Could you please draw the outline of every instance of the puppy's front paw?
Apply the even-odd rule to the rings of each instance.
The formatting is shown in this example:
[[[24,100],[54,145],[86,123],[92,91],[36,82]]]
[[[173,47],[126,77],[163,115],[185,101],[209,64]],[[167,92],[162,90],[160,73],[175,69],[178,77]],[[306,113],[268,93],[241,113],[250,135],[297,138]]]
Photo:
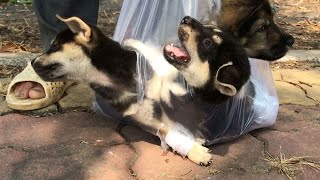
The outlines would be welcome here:
[[[167,134],[165,138],[165,142],[175,151],[182,155],[182,156],[186,156],[192,161],[200,165],[207,165],[211,164],[212,158],[211,154],[209,153],[209,149],[203,146],[203,145],[206,141],[200,138],[194,139],[193,134],[181,125],[177,123],[173,126],[173,127]]]
[[[205,142],[203,141],[199,141],[194,143],[191,149],[187,155],[190,160],[197,164],[206,166],[212,163],[212,156],[209,152],[209,149],[201,145]]]

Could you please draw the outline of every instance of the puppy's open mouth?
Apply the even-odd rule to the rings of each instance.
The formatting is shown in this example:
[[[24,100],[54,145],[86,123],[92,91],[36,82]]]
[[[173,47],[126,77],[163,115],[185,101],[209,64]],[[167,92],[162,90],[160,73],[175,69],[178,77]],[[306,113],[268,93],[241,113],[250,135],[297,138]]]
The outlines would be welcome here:
[[[190,58],[191,59],[188,53],[184,47],[179,47],[173,44],[169,45],[167,45],[165,46],[163,52],[164,50],[164,55],[167,60],[172,61],[177,61],[179,63],[186,63],[190,62]]]

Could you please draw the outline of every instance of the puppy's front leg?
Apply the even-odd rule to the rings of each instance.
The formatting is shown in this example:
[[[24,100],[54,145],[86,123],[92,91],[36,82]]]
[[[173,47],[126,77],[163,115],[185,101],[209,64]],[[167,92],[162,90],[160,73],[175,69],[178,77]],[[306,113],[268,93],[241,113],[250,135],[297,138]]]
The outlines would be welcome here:
[[[166,136],[165,141],[168,145],[172,147],[172,149],[184,156],[186,156],[193,162],[202,165],[207,165],[211,164],[212,160],[212,156],[209,151],[209,149],[203,146],[205,142],[205,140],[201,139],[195,139],[192,133],[181,125],[182,124],[175,123],[173,127],[171,128]]]
[[[131,112],[129,116],[136,120],[145,130],[153,134],[158,136],[161,140],[163,145],[169,145],[172,149],[180,154],[185,157],[186,156],[192,161],[198,164],[203,165],[210,165],[212,157],[207,148],[203,146],[204,140],[195,139],[192,133],[186,129],[181,125],[172,121],[155,101],[149,99],[145,99],[139,104],[132,105],[128,110],[127,113]]]
[[[178,72],[175,68],[164,59],[161,48],[150,45],[147,45],[142,42],[138,40],[132,39],[126,39],[124,42],[124,46],[133,48],[144,56],[152,68],[158,75],[163,76],[175,76]]]
[[[195,141],[191,149],[187,155],[190,160],[198,164],[206,166],[212,163],[212,156],[208,148],[204,147],[205,140],[201,139],[199,142],[199,138],[197,141]]]

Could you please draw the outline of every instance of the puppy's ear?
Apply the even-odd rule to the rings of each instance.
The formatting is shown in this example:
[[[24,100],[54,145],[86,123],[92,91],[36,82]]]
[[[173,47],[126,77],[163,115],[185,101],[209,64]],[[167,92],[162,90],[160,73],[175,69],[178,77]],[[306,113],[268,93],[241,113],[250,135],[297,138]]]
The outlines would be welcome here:
[[[90,40],[91,32],[91,28],[84,22],[79,18],[78,17],[64,18],[60,17],[62,16],[56,15],[57,18],[63,22],[66,23],[69,28],[73,33],[78,34],[81,40],[85,42],[89,42]]]
[[[230,76],[232,79],[232,72],[228,72],[228,71],[232,71],[233,67],[232,69],[233,64],[232,62],[228,62],[220,67],[217,71],[214,81],[214,84],[215,88],[219,90],[219,92],[223,94],[228,96],[232,96],[236,95],[237,91],[237,89],[231,83],[230,85]],[[228,81],[229,83],[227,83]]]

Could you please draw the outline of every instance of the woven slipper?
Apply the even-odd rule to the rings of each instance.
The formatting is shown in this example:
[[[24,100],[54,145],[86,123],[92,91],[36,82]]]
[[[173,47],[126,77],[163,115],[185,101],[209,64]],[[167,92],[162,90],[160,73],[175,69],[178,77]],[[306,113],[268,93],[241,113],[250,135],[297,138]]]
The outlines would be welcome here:
[[[46,82],[41,79],[35,72],[32,67],[30,62],[29,62],[26,68],[12,80],[8,87],[8,89],[6,98],[7,104],[10,108],[18,110],[33,110],[43,108],[53,104],[57,102],[63,95],[65,90],[75,82]],[[39,83],[43,88],[45,92],[45,97],[41,99],[20,99],[15,96],[14,90],[14,86],[18,83],[22,82],[26,82],[26,81]]]

